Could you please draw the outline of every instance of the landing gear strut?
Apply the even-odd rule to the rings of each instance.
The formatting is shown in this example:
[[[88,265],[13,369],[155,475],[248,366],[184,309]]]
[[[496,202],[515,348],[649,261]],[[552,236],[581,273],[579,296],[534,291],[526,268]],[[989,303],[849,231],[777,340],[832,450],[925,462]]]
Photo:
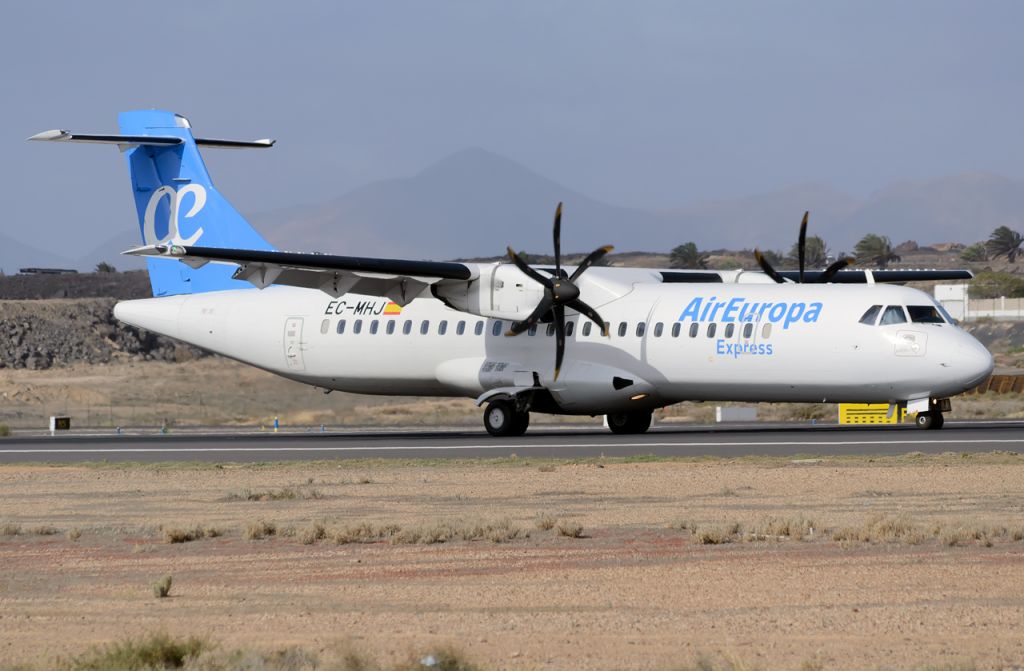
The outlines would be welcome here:
[[[651,425],[652,417],[652,411],[648,410],[639,411],[624,413],[613,413],[606,415],[607,423],[609,428],[613,433],[620,434],[638,434],[646,432]]]
[[[490,435],[500,437],[522,436],[529,426],[529,411],[517,411],[516,402],[509,400],[501,399],[488,403],[484,412],[484,425]]]
[[[941,411],[933,410],[935,411],[920,412],[916,415],[915,422],[916,427],[922,429],[937,430],[942,428],[944,424],[944,417]]]

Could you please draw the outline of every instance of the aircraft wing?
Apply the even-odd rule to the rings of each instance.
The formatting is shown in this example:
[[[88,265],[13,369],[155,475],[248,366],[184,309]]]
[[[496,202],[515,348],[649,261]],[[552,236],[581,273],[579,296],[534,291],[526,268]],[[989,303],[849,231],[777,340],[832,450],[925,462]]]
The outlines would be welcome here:
[[[173,245],[149,245],[125,251],[130,255],[177,259],[196,269],[212,262],[238,265],[232,278],[247,281],[261,289],[273,284],[319,289],[336,298],[348,292],[386,297],[400,305],[406,305],[428,287],[439,282],[467,282],[477,278],[479,274],[475,266],[458,263],[341,256],[322,254]]]

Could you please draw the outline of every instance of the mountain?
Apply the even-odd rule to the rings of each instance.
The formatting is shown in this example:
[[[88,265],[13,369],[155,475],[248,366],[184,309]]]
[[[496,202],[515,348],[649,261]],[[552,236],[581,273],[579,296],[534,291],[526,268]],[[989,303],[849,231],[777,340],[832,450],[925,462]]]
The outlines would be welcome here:
[[[126,256],[121,254],[123,251],[141,244],[138,228],[132,228],[107,239],[85,254],[76,259],[73,267],[83,270],[93,270],[99,262],[107,262],[119,270],[137,270],[146,268],[145,259],[133,256]]]
[[[611,205],[566,188],[510,160],[481,149],[467,149],[442,160],[412,177],[374,182],[321,205],[254,216],[250,219],[272,242],[284,249],[357,255],[439,259],[501,254],[508,244],[519,250],[546,253],[551,252],[551,222],[557,202],[564,201],[563,246],[568,250],[587,250],[605,244],[616,244],[621,250],[658,249],[677,237],[672,218],[655,213]]]
[[[74,269],[78,267],[75,262],[61,256],[35,248],[15,240],[3,234],[0,234],[0,269],[6,274],[16,274],[20,268],[31,267],[64,268]]]

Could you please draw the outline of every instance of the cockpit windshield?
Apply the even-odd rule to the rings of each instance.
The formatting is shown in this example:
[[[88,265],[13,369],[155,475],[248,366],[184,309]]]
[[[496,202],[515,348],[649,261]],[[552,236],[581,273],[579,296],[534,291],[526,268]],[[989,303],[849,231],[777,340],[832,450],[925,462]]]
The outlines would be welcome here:
[[[919,323],[944,323],[945,321],[934,305],[912,305],[906,307],[912,322]]]

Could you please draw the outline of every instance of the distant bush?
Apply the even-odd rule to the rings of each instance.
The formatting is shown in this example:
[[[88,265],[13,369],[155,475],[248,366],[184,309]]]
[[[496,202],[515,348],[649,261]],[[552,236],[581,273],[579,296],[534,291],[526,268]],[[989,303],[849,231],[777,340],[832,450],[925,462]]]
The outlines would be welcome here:
[[[171,575],[166,575],[159,581],[153,584],[153,588],[154,596],[158,598],[164,598],[168,597],[172,584],[173,580]]]
[[[10,435],[10,430],[9,426],[3,423],[0,423],[0,437],[6,437]]]
[[[1006,297],[1024,297],[1024,278],[1010,273],[1000,272],[979,272],[971,283],[970,288],[970,297],[980,299]]]

